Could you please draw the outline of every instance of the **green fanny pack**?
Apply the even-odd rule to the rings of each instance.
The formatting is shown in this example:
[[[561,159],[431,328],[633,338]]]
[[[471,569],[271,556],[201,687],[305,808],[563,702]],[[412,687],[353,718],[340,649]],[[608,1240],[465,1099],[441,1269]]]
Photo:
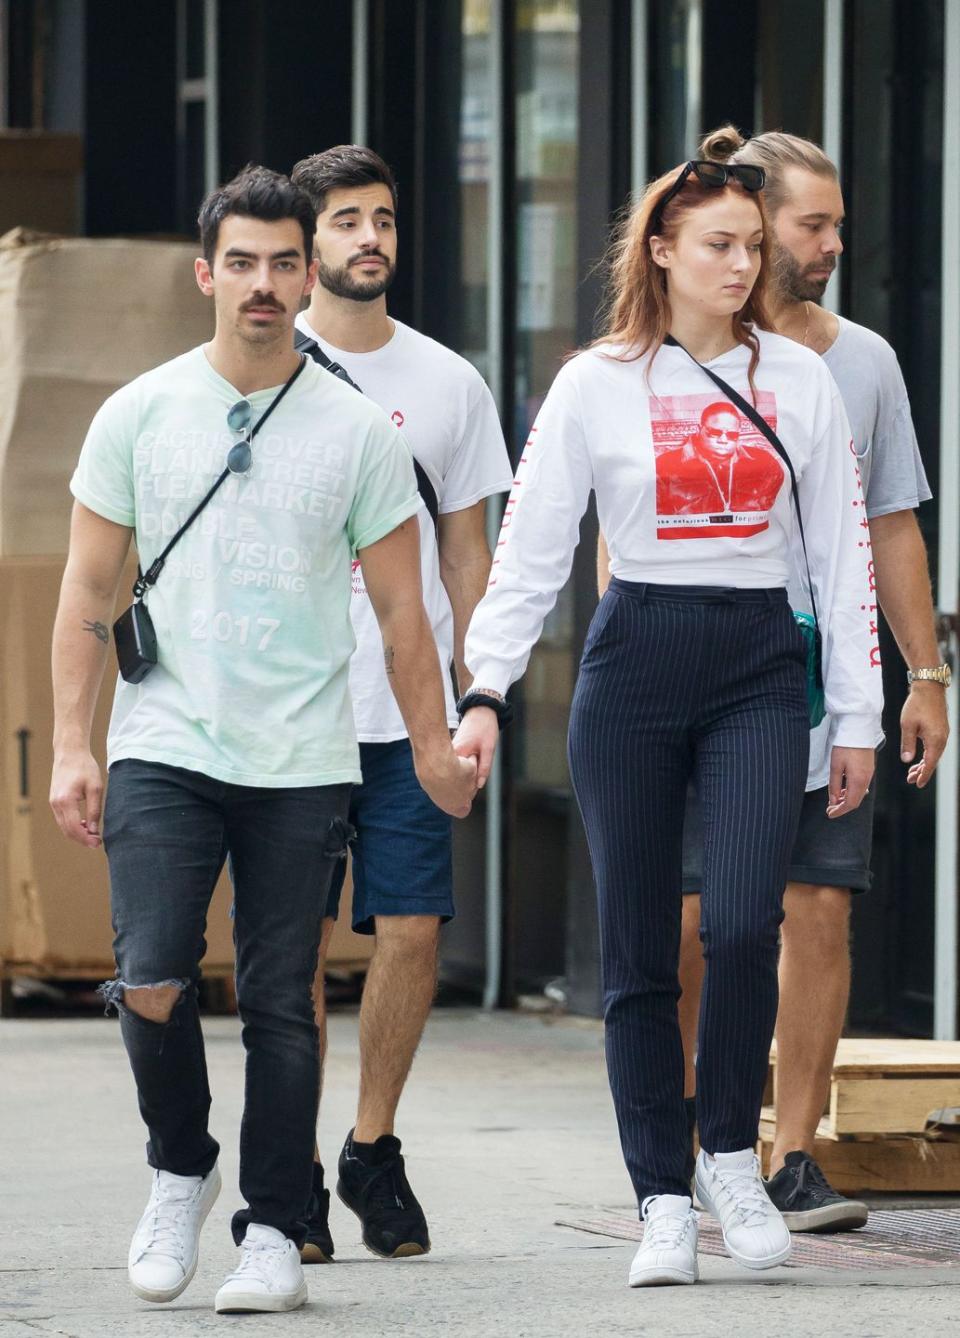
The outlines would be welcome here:
[[[823,679],[822,674],[822,650],[820,629],[813,615],[799,610],[794,610],[794,619],[804,638],[806,650],[806,685],[810,725],[812,729],[820,724],[826,715]]]

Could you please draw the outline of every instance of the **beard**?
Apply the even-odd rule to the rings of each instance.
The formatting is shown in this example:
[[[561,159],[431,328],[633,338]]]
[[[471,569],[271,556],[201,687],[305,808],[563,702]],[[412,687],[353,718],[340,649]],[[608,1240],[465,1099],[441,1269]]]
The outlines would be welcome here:
[[[395,276],[395,265],[380,252],[367,253],[379,258],[383,261],[385,268],[380,277],[368,278],[352,275],[351,268],[354,262],[362,258],[358,255],[353,257],[343,266],[336,268],[325,265],[322,259],[319,261],[318,280],[322,287],[336,297],[362,302],[371,302],[382,296],[390,288]]]
[[[829,268],[832,275],[836,267],[836,260],[833,255],[808,266],[801,266],[790,251],[775,243],[774,250],[773,265],[776,284],[782,293],[797,301],[821,301],[830,278],[810,277],[811,271]]]

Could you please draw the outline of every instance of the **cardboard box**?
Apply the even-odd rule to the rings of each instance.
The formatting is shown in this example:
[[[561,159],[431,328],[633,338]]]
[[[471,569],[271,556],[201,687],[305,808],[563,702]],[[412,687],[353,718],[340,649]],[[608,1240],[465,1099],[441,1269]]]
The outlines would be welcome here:
[[[47,803],[52,759],[52,688],[50,678],[50,641],[64,563],[59,558],[0,559],[0,784],[0,967],[5,975],[92,976],[104,979],[114,974],[106,856],[64,839]],[[233,958],[229,927],[222,902],[211,911],[209,936],[209,965],[228,969]],[[103,759],[112,690],[101,691],[94,728],[94,754]]]
[[[181,244],[78,240],[37,236],[20,227],[0,238],[0,731],[0,970],[5,974],[109,976],[113,971],[106,857],[67,842],[59,832],[47,801],[52,755],[51,633],[68,539],[71,498],[68,486],[89,421],[105,398],[132,377],[210,337],[212,309],[196,288],[192,273],[193,246]],[[0,172],[31,164],[34,170],[56,176],[57,145],[8,136],[0,142]],[[233,942],[221,894],[210,916],[210,966],[230,970]],[[112,691],[101,692],[94,733],[95,749],[102,758]]]
[[[61,555],[67,551],[71,498],[67,487],[92,416],[109,394],[143,372],[211,338],[214,306],[197,288],[192,270],[197,248],[191,244],[103,239],[37,238],[20,228],[0,238],[0,556]]]

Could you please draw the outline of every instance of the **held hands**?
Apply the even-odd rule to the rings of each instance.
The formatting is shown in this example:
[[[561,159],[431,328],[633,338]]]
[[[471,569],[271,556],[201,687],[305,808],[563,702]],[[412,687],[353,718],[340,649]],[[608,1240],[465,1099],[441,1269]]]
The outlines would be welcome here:
[[[445,812],[454,817],[465,818],[470,812],[473,799],[477,791],[477,768],[475,759],[458,756],[448,744],[446,750],[427,760],[416,759],[416,773],[421,786],[433,802]]]
[[[913,762],[908,771],[907,782],[921,788],[925,787],[931,779],[946,745],[949,732],[945,689],[938,683],[913,683],[901,713],[901,760],[908,763]],[[922,742],[923,750],[921,759],[915,762],[918,740]]]
[[[857,809],[868,790],[874,772],[875,754],[873,748],[833,747],[831,754],[831,762],[828,786],[828,805],[826,811],[828,818],[837,818]]]
[[[467,710],[453,739],[453,747],[456,753],[475,762],[477,779],[477,789],[482,789],[488,779],[500,732],[499,722],[493,709],[486,706],[477,706]]]
[[[77,749],[55,755],[50,794],[50,803],[61,831],[70,839],[89,848],[101,847],[100,825],[103,785],[99,767],[92,754],[87,749]]]

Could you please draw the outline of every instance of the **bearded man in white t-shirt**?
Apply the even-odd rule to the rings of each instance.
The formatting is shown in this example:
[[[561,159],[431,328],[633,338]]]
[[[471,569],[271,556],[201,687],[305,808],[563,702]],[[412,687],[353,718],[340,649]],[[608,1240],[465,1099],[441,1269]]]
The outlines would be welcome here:
[[[927,557],[914,509],[931,496],[918,450],[906,388],[894,351],[881,336],[819,305],[843,248],[844,203],[835,166],[819,146],[793,135],[769,131],[746,142],[729,125],[704,138],[700,158],[756,164],[765,170],[764,201],[773,230],[775,275],[768,302],[776,330],[820,354],[837,383],[849,421],[866,505],[861,539],[871,549],[872,630],[877,637],[877,606],[883,610],[907,668],[910,688],[900,719],[900,752],[911,782],[922,788],[931,781],[948,736],[945,687],[949,685],[949,667],[939,663]],[[788,872],[779,974],[776,1131],[766,1189],[791,1231],[833,1231],[860,1228],[867,1220],[866,1204],[841,1197],[831,1186],[813,1156],[816,1130],[826,1101],[837,1042],[843,1027],[850,985],[849,922],[852,894],[869,891],[874,795],[870,791],[856,811],[835,819],[826,808],[832,722],[828,716],[811,734],[807,791]],[[699,937],[704,835],[699,803],[691,791],[684,829],[680,1023],[684,1039],[688,1117],[692,1132],[695,1119],[695,1050],[704,961]],[[598,569],[601,593],[610,577],[602,540]]]
[[[388,315],[386,295],[395,274],[397,251],[397,189],[390,167],[368,147],[344,144],[303,160],[292,169],[292,179],[310,198],[317,215],[318,280],[307,310],[298,317],[297,346],[385,410],[412,451],[423,504],[419,513],[423,596],[439,650],[451,729],[458,724],[452,671],[461,695],[471,686],[463,655],[464,634],[489,578],[491,557],[485,531],[485,498],[511,488],[512,474],[494,402],[480,375],[465,359]],[[350,682],[364,781],[353,793],[349,818],[354,827],[352,924],[356,931],[377,936],[360,1013],[360,1089],[357,1117],[340,1154],[337,1194],[361,1221],[363,1244],[383,1258],[424,1254],[431,1248],[425,1215],[406,1179],[400,1142],[393,1133],[397,1106],[435,994],[439,927],[453,916],[451,823],[416,781],[407,731],[394,703],[370,601],[359,570],[355,568],[351,614],[358,645],[351,663]],[[318,1152],[304,1262],[328,1262],[333,1253],[322,1167]],[[323,971],[343,881],[340,876],[330,891],[319,958],[316,994],[319,1024],[324,1028]]]

